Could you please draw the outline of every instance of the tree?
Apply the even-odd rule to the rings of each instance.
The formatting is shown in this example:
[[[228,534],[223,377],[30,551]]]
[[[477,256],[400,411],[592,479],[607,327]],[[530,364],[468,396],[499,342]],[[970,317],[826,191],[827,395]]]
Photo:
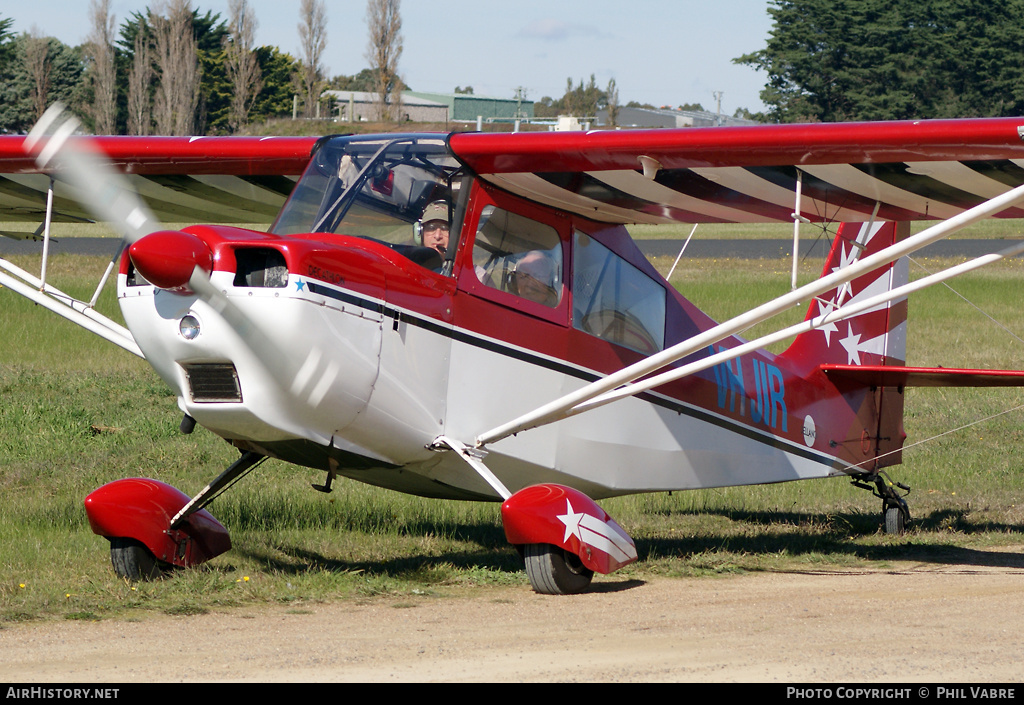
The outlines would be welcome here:
[[[134,24],[124,26],[121,33],[123,40],[133,34],[131,46],[131,59],[126,96],[126,130],[129,135],[149,135],[152,129],[151,88],[154,71],[147,26],[139,15]]]
[[[977,0],[770,0],[769,12],[774,23],[766,48],[733,60],[766,72],[768,79],[761,96],[771,119],[781,122],[869,120],[1020,114],[1024,107],[1024,70],[1019,61],[1019,47],[1024,45],[1024,30],[1019,21],[1024,0],[1006,0],[996,3]]]
[[[143,14],[136,12],[121,26],[117,57],[118,74],[128,76],[127,85],[119,84],[119,105],[126,116],[131,113],[133,122],[144,119],[141,114],[151,111],[157,132],[167,134],[203,134],[209,129],[226,130],[230,111],[231,91],[227,80],[223,47],[229,29],[216,13],[208,12],[203,15],[192,9],[188,0],[171,0],[157,4]],[[148,133],[151,127],[137,124],[129,132],[141,129]],[[133,108],[129,109],[128,93],[134,89]]]
[[[292,77],[300,68],[301,61],[274,47],[263,46],[254,50],[263,79],[263,89],[256,97],[250,116],[250,122],[256,119],[280,116],[290,114],[292,107]]]
[[[115,51],[112,44],[114,35],[114,17],[110,14],[109,0],[90,0],[90,17],[92,28],[84,48],[86,59],[88,63],[87,77],[92,93],[90,112],[93,123],[93,129],[96,134],[115,134],[117,126],[117,91],[115,65]]]
[[[10,30],[13,23],[13,18],[0,19],[0,76],[7,70],[12,48],[11,41],[14,33]]]
[[[307,117],[314,117],[322,87],[324,71],[321,63],[326,44],[326,13],[322,0],[302,0],[300,13],[301,21],[298,27],[303,55],[303,62],[301,70],[301,80],[305,98],[305,113]]]
[[[400,112],[400,81],[397,70],[398,64],[403,48],[403,39],[401,33],[400,0],[367,0],[367,20],[369,32],[369,39],[365,56],[376,79],[375,91],[377,98],[377,111],[379,120],[393,120]]]
[[[192,15],[192,26],[197,45],[197,52],[200,68],[200,96],[197,117],[197,129],[199,134],[228,132],[231,116],[232,89],[228,76],[224,48],[229,36],[229,29],[227,23],[220,20],[220,14],[210,12],[200,16],[196,10]]]
[[[606,90],[606,108],[608,119],[609,126],[617,126],[618,115],[620,110],[618,89],[615,79],[613,78],[609,80]]]
[[[566,115],[581,117],[592,117],[596,116],[598,109],[605,106],[607,101],[607,94],[596,87],[596,77],[592,74],[586,86],[581,78],[579,85],[574,88],[571,76],[567,81],[566,92],[562,99],[562,108]]]
[[[50,43],[48,38],[43,36],[37,28],[33,28],[32,32],[25,36],[23,44],[23,59],[25,71],[29,82],[29,91],[33,120],[38,120],[47,109],[51,84],[52,59],[50,55]]]
[[[255,29],[257,25],[253,9],[246,0],[232,0],[229,4],[229,35],[224,46],[226,74],[231,85],[231,101],[229,125],[232,131],[236,131],[248,121],[249,114],[262,88],[262,75],[257,57],[253,49]]]
[[[82,65],[80,51],[64,44],[55,38],[42,36],[35,28],[32,33],[23,33],[0,47],[0,53],[6,54],[5,66],[2,70],[0,85],[0,131],[27,131],[53,101],[60,101],[72,107],[81,103]]]
[[[364,68],[354,75],[350,76],[341,75],[335,76],[325,83],[325,88],[331,90],[354,91],[373,93],[377,89],[378,83],[377,72],[368,68]],[[397,91],[411,90],[403,80],[399,79],[396,86]]]
[[[152,27],[155,58],[159,79],[154,105],[154,116],[157,134],[170,135],[189,135],[195,132],[200,93],[200,73],[198,57],[198,47],[192,28],[193,11],[189,0],[170,0],[160,8],[166,15],[152,13],[149,19]]]

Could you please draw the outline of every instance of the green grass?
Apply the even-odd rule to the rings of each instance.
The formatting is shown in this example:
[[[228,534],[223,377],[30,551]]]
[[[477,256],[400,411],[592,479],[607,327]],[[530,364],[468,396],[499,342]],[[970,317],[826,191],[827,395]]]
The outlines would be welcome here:
[[[81,502],[89,491],[109,481],[129,476],[153,476],[194,494],[238,456],[224,441],[201,429],[189,436],[180,435],[175,400],[145,363],[0,289],[0,624],[46,618],[92,620],[159,612],[186,615],[239,606],[309,603],[399,596],[403,603],[496,586],[529,588],[517,553],[505,543],[497,504],[421,499],[341,480],[329,496],[310,489],[324,479],[318,472],[268,461],[210,507],[231,531],[234,549],[207,564],[152,583],[127,584],[110,571],[107,543],[89,531]],[[1022,414],[1017,411],[908,449],[893,476],[915,488],[909,499],[915,523],[903,538],[879,532],[880,501],[840,480],[621,497],[601,503],[636,540],[642,561],[600,581],[646,580],[658,576],[714,576],[756,571],[835,570],[883,567],[897,560],[1024,566],[1018,552],[1024,520],[1024,481],[1017,458],[1024,457]],[[910,364],[1020,367],[1022,345],[946,289],[936,289],[911,299]],[[683,260],[672,281],[720,320],[789,289],[789,269],[785,262]],[[906,424],[911,443],[1023,404],[1019,390],[914,390],[908,394]],[[1024,331],[1024,311],[1015,303],[1024,284],[1024,266],[1015,260],[957,281],[955,287],[1014,331]],[[73,293],[88,294],[105,261],[82,257],[56,257],[50,267],[55,282]],[[117,306],[107,291],[100,308],[117,317]],[[816,275],[820,263],[804,263],[801,281]],[[38,272],[38,261],[26,257],[19,265]],[[672,264],[669,257],[655,262],[664,272]]]
[[[729,240],[766,239],[793,240],[793,227],[791,223],[699,224],[694,232],[692,224],[679,224],[669,225],[632,225],[627,228],[635,239],[674,239],[685,240],[693,230],[693,239],[725,239]],[[981,222],[959,232],[952,238],[975,239],[1024,239],[1024,224],[1017,220],[990,219]],[[81,237],[120,237],[105,224],[55,223],[51,227],[51,236],[57,239]],[[801,226],[800,235],[801,239],[809,242],[822,236],[821,225],[810,224]],[[28,232],[33,232],[38,223],[13,223],[4,224],[4,229]],[[934,223],[917,222],[912,225],[911,233],[916,234]],[[269,223],[238,226],[264,231],[269,227]],[[164,223],[168,229],[179,229],[190,223]],[[834,233],[835,226],[829,226],[830,233]]]
[[[724,239],[733,240],[756,239],[779,239],[792,241],[793,235],[793,223],[699,224],[694,232],[692,224],[681,224],[669,225],[631,225],[628,229],[635,239],[686,239],[693,230],[693,239]],[[1015,219],[988,219],[960,231],[951,238],[974,239],[1024,239],[1024,224]],[[822,236],[822,226],[817,224],[807,224],[800,227],[800,237],[802,241],[810,242]],[[922,221],[912,223],[911,234],[915,234],[936,223]],[[837,224],[829,225],[829,234],[834,234]]]

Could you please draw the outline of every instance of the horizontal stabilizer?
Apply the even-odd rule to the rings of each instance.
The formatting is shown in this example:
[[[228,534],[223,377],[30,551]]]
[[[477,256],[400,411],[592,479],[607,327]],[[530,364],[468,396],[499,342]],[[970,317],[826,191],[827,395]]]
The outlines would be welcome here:
[[[877,387],[1010,387],[1024,386],[1024,371],[1016,370],[992,370],[912,367],[896,366],[877,366],[826,364],[819,367],[833,383]]]

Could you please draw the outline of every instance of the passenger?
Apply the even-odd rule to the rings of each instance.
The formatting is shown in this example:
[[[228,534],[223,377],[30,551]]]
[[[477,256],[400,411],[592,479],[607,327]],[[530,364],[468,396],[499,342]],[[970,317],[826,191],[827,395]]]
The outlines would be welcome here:
[[[529,252],[518,261],[512,273],[512,291],[522,297],[549,307],[555,307],[559,300],[559,293],[556,286],[557,274],[557,264],[549,254],[539,250]]]
[[[441,201],[434,201],[427,206],[419,222],[417,240],[416,244],[434,249],[444,257],[449,243],[450,227],[448,203]]]

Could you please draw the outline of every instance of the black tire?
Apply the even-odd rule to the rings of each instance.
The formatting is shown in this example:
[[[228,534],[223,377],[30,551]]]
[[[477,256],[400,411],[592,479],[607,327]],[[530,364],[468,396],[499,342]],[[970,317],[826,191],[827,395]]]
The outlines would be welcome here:
[[[530,544],[525,546],[524,554],[526,571],[534,590],[539,593],[556,595],[577,594],[586,590],[591,583],[593,572],[584,566],[577,555],[568,553],[559,547],[548,544]]]
[[[131,538],[116,537],[110,539],[111,551],[111,560],[113,568],[118,577],[132,581],[154,580],[160,578],[163,572],[156,558],[143,543]]]
[[[893,535],[902,535],[905,531],[905,517],[902,508],[895,506],[889,506],[884,509],[884,529],[886,534]]]

